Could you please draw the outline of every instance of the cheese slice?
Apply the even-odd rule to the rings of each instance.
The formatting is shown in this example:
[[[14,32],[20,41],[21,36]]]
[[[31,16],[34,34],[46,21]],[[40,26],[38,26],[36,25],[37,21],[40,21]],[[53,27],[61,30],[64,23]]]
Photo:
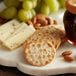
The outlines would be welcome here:
[[[8,38],[13,32],[21,26],[19,22],[17,20],[14,20],[10,21],[2,25],[1,24],[0,31],[0,42],[2,42]]]
[[[28,27],[29,26],[25,23],[23,22],[19,25],[22,25],[18,28],[16,28],[18,29],[14,31],[13,34],[12,34],[8,37],[11,37],[17,34],[22,30]]]
[[[20,31],[20,32],[15,35],[15,34],[7,39],[7,40],[4,41],[3,44],[5,46],[11,50],[12,50],[18,47],[22,44],[23,44],[26,39],[35,32],[35,30],[33,26],[29,26],[21,30]]]
[[[0,26],[0,33],[7,30],[9,27],[14,26],[15,28],[19,27],[14,25],[19,25],[20,23],[15,19],[12,20]]]

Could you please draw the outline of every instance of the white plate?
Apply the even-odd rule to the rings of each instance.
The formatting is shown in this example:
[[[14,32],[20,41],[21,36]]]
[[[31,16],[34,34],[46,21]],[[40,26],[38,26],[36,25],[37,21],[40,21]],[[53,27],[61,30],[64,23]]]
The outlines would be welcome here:
[[[61,46],[57,51],[57,53],[55,58],[52,63],[49,64],[43,67],[39,67],[33,66],[28,64],[24,58],[22,52],[22,47],[19,48],[15,50],[11,51],[7,51],[4,47],[0,46],[0,65],[8,66],[15,67],[16,67],[21,71],[28,74],[33,75],[40,75],[38,76],[42,75],[40,76],[45,75],[53,75],[67,73],[76,73],[76,60],[70,63],[64,61],[62,57],[60,57],[61,53],[64,51],[69,50],[73,51],[73,52],[72,56],[76,58],[76,46],[71,45],[67,42],[62,45]],[[61,13],[61,10],[60,12],[55,14],[56,15],[51,15],[56,19],[61,23],[62,23],[62,17],[63,13]],[[4,7],[3,3],[0,4],[0,9],[2,10],[5,6]]]

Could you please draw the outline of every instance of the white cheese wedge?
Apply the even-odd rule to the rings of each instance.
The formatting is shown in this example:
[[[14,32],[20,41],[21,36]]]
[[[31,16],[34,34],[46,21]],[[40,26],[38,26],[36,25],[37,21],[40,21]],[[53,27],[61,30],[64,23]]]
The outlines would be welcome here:
[[[17,34],[24,29],[28,27],[29,26],[25,23],[23,22],[19,25],[22,25],[18,28],[16,28],[18,29],[14,31],[13,34],[12,34],[8,37],[11,37]]]
[[[29,26],[21,30],[20,31],[20,32],[15,35],[14,35],[10,37],[6,40],[3,42],[3,45],[10,49],[11,50],[12,50],[18,47],[22,44],[23,44],[26,39],[35,32],[35,30],[33,26]]]
[[[13,32],[21,26],[19,22],[18,21],[14,19],[14,20],[8,22],[0,26],[0,42],[2,42],[8,38]]]
[[[15,19],[12,20],[0,26],[0,32],[7,31],[5,30],[12,26],[13,25],[16,25],[21,24]],[[19,26],[14,26],[16,28]],[[10,25],[11,25],[11,26],[10,26]]]

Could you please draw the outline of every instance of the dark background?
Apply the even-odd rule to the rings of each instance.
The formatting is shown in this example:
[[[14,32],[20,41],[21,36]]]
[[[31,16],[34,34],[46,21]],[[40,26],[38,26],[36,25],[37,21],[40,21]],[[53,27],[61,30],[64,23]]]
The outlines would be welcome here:
[[[25,74],[21,72],[16,68],[8,67],[0,66],[0,76],[31,76],[26,74]],[[53,75],[56,76],[76,76],[76,74],[62,74],[60,75]]]
[[[26,74],[25,74],[21,72],[16,68],[8,67],[0,66],[0,76],[31,76]],[[76,76],[76,74],[62,74],[60,75],[53,75],[56,76]]]

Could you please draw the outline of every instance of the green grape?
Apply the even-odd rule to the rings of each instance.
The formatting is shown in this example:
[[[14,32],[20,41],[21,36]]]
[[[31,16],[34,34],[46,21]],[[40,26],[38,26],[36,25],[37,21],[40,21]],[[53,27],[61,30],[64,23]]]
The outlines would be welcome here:
[[[46,4],[50,7],[51,12],[57,12],[59,9],[59,4],[57,0],[44,0]]]
[[[32,2],[28,0],[29,1],[25,0],[23,3],[23,8],[26,10],[31,10],[33,7]]]
[[[28,11],[29,17],[30,20],[33,16],[31,11],[32,10]]]
[[[45,4],[43,4],[41,8],[41,13],[47,15],[51,14],[50,13],[50,7]]]
[[[19,3],[19,0],[4,0],[4,4],[8,7],[18,7]]]
[[[26,22],[30,19],[28,11],[24,10],[26,9],[22,9],[18,12],[18,16],[19,20]]]
[[[34,9],[37,5],[37,0],[29,0],[32,2],[33,7]]]
[[[24,0],[18,0],[22,2]]]
[[[10,19],[14,18],[17,14],[17,9],[14,7],[9,7],[7,8],[2,11],[0,16],[5,19]]]
[[[35,10],[33,9],[31,10],[32,16],[35,16],[36,14]]]
[[[65,6],[65,4],[66,0],[58,0],[61,8],[64,8]]]
[[[29,0],[32,1],[38,1],[36,0]]]
[[[32,1],[33,8],[35,8],[37,5],[37,1]]]
[[[22,2],[25,1],[27,0],[25,0],[18,0]]]

